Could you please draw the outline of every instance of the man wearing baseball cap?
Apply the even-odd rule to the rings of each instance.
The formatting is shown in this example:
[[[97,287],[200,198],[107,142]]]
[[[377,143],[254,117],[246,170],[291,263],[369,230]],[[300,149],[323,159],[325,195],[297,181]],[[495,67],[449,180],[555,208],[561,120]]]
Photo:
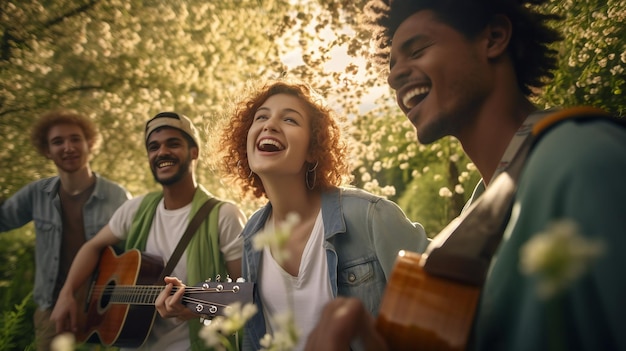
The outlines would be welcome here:
[[[73,263],[51,318],[57,322],[57,332],[76,331],[78,327],[75,319],[76,302],[73,296],[75,291],[85,283],[96,267],[100,253],[107,247],[124,241],[126,249],[136,248],[147,253],[161,257],[165,263],[172,254],[191,219],[202,205],[213,196],[201,185],[197,184],[194,171],[200,154],[201,140],[197,129],[189,118],[176,112],[162,112],[149,119],[145,126],[145,143],[149,164],[155,180],[162,186],[162,191],[154,192],[129,200],[116,211],[107,225],[86,245],[78,253]],[[246,221],[245,215],[233,203],[220,201],[198,228],[171,274],[172,277],[183,277],[193,284],[218,275],[236,278],[241,275],[241,263],[242,245],[239,235]],[[165,304],[165,299],[172,291],[172,278],[165,278],[167,285],[155,303],[159,312],[150,333],[142,344],[141,349],[152,350],[200,350],[205,347],[198,338],[200,323],[187,321],[198,316],[179,302]],[[203,265],[199,262],[212,262]]]

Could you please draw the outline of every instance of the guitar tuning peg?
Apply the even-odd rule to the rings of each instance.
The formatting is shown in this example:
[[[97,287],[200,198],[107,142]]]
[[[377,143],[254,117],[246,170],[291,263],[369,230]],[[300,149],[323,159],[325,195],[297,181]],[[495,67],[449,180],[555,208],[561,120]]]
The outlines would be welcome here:
[[[238,283],[242,283],[246,282],[245,278],[241,277],[240,277],[236,279],[237,284]]]
[[[217,274],[216,277],[216,282],[220,282],[221,280],[221,275]]]
[[[209,278],[205,280],[206,283],[210,283],[211,282],[211,278]]]
[[[226,282],[231,283],[233,281],[229,275],[227,275]]]

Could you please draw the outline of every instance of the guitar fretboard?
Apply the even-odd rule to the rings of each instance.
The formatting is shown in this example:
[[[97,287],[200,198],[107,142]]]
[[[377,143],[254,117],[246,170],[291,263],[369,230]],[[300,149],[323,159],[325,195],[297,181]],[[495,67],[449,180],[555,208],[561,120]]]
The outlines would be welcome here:
[[[165,288],[161,286],[143,285],[133,285],[123,286],[118,286],[94,287],[93,292],[101,295],[101,299],[108,304],[150,305],[154,305],[158,296]],[[193,287],[189,286],[185,287],[185,293],[183,297],[183,302],[204,303],[208,302],[204,299],[197,299],[192,296],[198,294],[217,293],[215,294],[226,293],[237,293],[240,291],[239,286],[235,285],[229,288],[225,288],[220,283],[214,287]],[[177,287],[173,287],[172,294],[179,290]],[[215,302],[210,302],[220,306],[226,305]]]
[[[121,304],[146,305],[154,305],[156,299],[164,288],[159,286],[118,286],[111,289],[110,296],[110,303]],[[105,291],[103,295],[107,295],[107,291]]]

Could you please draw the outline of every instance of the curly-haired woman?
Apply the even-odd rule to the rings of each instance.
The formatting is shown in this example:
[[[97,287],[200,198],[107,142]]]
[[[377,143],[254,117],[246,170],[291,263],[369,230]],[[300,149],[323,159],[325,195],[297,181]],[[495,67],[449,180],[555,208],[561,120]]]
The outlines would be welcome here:
[[[376,314],[389,276],[399,250],[404,249],[422,252],[428,241],[422,226],[410,221],[399,207],[392,202],[359,189],[346,187],[349,174],[346,156],[348,147],[341,137],[340,127],[331,110],[307,84],[280,81],[267,83],[239,102],[221,137],[221,142],[226,152],[222,159],[223,169],[241,185],[242,192],[259,198],[264,196],[270,201],[251,217],[243,231],[244,247],[242,274],[244,278],[257,284],[255,299],[259,311],[246,326],[243,349],[260,349],[259,341],[266,334],[273,334],[277,326],[274,317],[291,311],[300,337],[296,349],[302,348],[309,332],[318,320],[322,305],[338,296],[350,296],[359,298],[371,313]],[[253,238],[262,231],[272,231],[275,226],[285,221],[290,213],[296,213],[299,220],[293,227],[280,253],[268,247],[258,250],[254,249]]]

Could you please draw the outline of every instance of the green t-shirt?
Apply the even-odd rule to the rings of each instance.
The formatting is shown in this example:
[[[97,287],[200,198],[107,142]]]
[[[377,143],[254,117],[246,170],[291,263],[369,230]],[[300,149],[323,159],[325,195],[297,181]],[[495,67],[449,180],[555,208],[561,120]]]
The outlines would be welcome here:
[[[479,304],[471,342],[469,349],[480,350],[626,350],[626,336],[623,317],[626,293],[626,279],[622,272],[626,264],[626,207],[623,203],[626,199],[626,129],[606,120],[583,121],[571,120],[559,123],[545,134],[535,146],[520,177],[513,213],[491,267]],[[539,298],[534,280],[520,272],[520,248],[535,234],[546,230],[550,222],[571,219],[580,226],[580,231],[585,237],[601,241],[605,251],[590,264],[589,270],[562,293],[549,300]]]

